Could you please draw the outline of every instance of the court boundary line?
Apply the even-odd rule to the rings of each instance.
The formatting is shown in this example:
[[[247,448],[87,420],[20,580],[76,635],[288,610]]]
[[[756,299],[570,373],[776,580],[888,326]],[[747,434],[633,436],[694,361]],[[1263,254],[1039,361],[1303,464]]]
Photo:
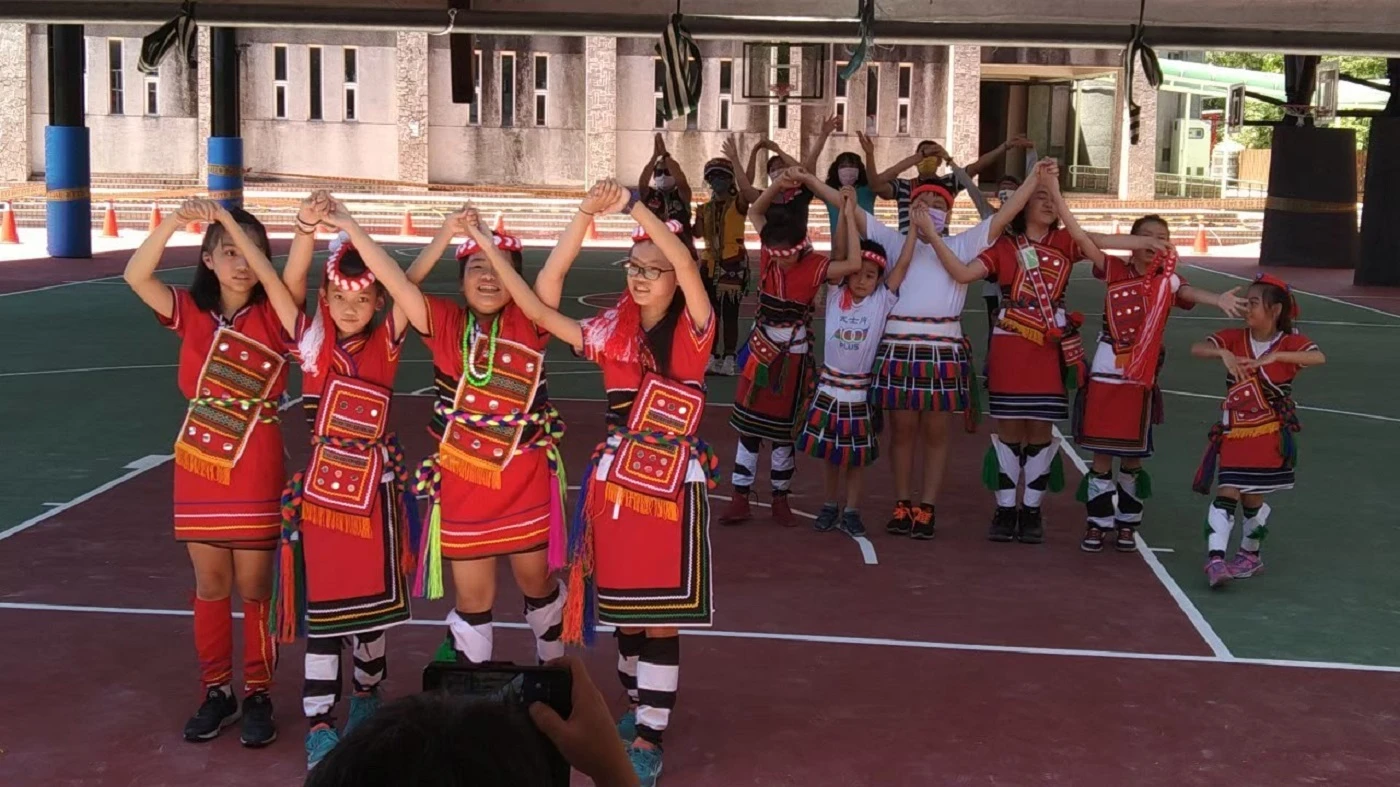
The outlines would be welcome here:
[[[124,274],[117,274],[90,279],[62,282],[30,289],[0,292],[0,298],[42,292],[60,288],[109,281],[122,278]],[[194,269],[197,265],[188,265],[165,268],[157,268],[157,273]],[[278,257],[285,257],[285,255],[278,255]]]
[[[1297,410],[1326,413],[1392,423],[1400,423],[1400,418],[1396,417],[1313,406],[1300,405],[1295,406]],[[1199,398],[1220,401],[1224,397],[1216,395],[1166,389],[1161,389],[1162,393],[1191,398]]]
[[[1237,660],[1202,613],[1189,598],[1181,587],[1171,575],[1139,532],[1135,532],[1136,550],[1156,578],[1164,587],[1216,658],[1223,661],[1233,661]],[[1071,445],[1057,426],[1052,426],[1052,432],[1060,449],[1082,475],[1088,475],[1089,466]]]
[[[1306,295],[1334,303],[1359,309],[1384,316],[1396,320],[1400,320],[1400,314],[1389,312],[1362,304],[1355,303],[1332,296],[1325,295],[1295,288],[1292,293]],[[1190,262],[1187,267],[1241,281],[1252,282],[1252,278],[1222,271]]]
[[[809,644],[855,646],[1083,658],[1114,660],[1212,664],[1227,666],[1250,666],[1386,674],[1400,674],[1400,666],[1321,661],[1243,657],[1222,657],[1193,654],[986,644],[892,638],[714,629],[683,629],[681,635],[710,638],[790,642]],[[56,604],[37,602],[0,602],[0,611],[28,611],[54,613],[104,614],[136,616],[192,618],[193,612],[187,609],[150,608]],[[442,620],[414,618],[405,625],[425,627],[442,627]],[[529,631],[528,623],[498,622],[493,625],[501,629]],[[599,633],[610,633],[614,627],[599,625]],[[234,618],[242,618],[242,612],[236,612]]]

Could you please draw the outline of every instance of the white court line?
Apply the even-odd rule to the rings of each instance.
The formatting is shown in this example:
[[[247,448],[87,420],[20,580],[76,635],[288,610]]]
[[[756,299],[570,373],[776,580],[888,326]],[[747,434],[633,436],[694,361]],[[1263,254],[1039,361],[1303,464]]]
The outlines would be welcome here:
[[[944,642],[890,638],[710,629],[681,629],[681,635],[712,638],[929,650],[1106,659],[1113,660],[1212,664],[1235,667],[1239,665],[1390,674],[1400,674],[1400,666],[1361,664],[1356,663],[1281,659],[1219,657],[1185,654]],[[50,604],[27,602],[0,602],[0,610],[190,618],[194,614],[188,609],[132,608],[123,607]],[[497,622],[493,625],[503,629],[528,631],[528,623]],[[444,625],[441,620],[413,619],[407,623],[414,626],[439,627]],[[599,626],[598,633],[610,633],[613,627]],[[241,618],[243,613],[234,613],[234,618]]]
[[[29,294],[67,287],[114,280],[122,278],[123,274],[100,277],[91,279],[63,282],[45,286],[29,289],[6,292],[0,292],[0,298],[18,295]],[[157,273],[169,272],[192,269],[194,265],[157,269]],[[276,259],[286,255],[279,255]]]
[[[55,375],[128,370],[158,369],[165,368],[177,368],[177,364],[151,364],[145,365],[110,366],[60,369],[0,373],[0,378]]]
[[[1400,328],[1400,322],[1392,323],[1315,320],[1297,320],[1294,325],[1303,327],[1316,326],[1377,328],[1392,329]],[[1171,315],[1170,320],[1174,322],[1179,320],[1240,323],[1242,319],[1228,317],[1223,315],[1217,316],[1182,314],[1178,311]],[[1103,313],[1084,312],[1084,317],[1103,318]]]
[[[1169,593],[1209,647],[1217,659],[1231,660],[1235,658],[1199,610],[1189,599],[1176,581],[1167,571],[1140,533],[1136,532],[1137,551]],[[1065,456],[1071,461],[1082,475],[1087,475],[1089,467],[1072,447],[1057,426],[1052,426],[1053,434]]]
[[[1321,407],[1300,405],[1295,405],[1297,410],[1327,413],[1392,423],[1400,423],[1400,418]],[[1223,397],[1216,395],[1166,389],[1162,389],[1162,393],[1185,397],[1206,399],[1220,401]]]
[[[173,459],[173,455],[157,455],[153,454],[133,460],[124,466],[129,472],[103,484],[96,488],[65,502],[56,504],[44,503],[52,508],[10,528],[0,532],[0,540],[6,539],[43,522],[61,513],[84,503],[140,475]],[[279,407],[279,411],[284,412],[302,401],[301,396],[289,400]]]
[[[1400,319],[1400,315],[1365,305],[1354,303],[1335,297],[1294,289],[1293,293],[1305,295],[1370,312],[1394,319]],[[1188,264],[1188,267],[1242,281],[1252,282],[1253,278],[1225,272],[1195,264]]]

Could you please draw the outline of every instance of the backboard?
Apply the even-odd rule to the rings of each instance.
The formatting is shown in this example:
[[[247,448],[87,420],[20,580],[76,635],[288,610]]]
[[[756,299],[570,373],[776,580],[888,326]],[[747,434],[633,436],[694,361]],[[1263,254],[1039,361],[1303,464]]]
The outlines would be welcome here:
[[[1319,63],[1316,73],[1316,86],[1313,101],[1314,106],[1313,113],[1317,125],[1329,125],[1336,116],[1339,90],[1339,63],[1335,61],[1326,61]]]
[[[747,104],[813,103],[823,100],[828,64],[829,45],[820,43],[798,43],[775,41],[749,42],[744,43],[741,71],[738,77],[742,90],[734,103]]]

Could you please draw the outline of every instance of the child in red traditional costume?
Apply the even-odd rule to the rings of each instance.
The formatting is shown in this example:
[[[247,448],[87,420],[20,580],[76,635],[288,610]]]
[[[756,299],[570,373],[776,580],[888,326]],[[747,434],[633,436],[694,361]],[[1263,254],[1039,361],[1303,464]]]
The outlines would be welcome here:
[[[309,726],[306,742],[308,771],[321,761],[339,742],[333,712],[342,692],[341,652],[347,645],[352,654],[354,691],[345,728],[346,733],[369,717],[379,706],[378,688],[386,672],[386,629],[410,619],[408,580],[414,555],[410,537],[419,517],[402,448],[387,426],[406,322],[376,318],[385,305],[384,290],[363,260],[374,255],[380,265],[396,265],[325,192],[317,192],[302,204],[284,277],[294,297],[304,303],[317,225],[330,224],[344,232],[327,260],[314,317],[300,315],[290,347],[303,369],[303,402],[312,434],[312,456],[305,470],[296,474],[284,496],[284,526],[275,617],[279,640],[289,643],[299,632],[307,637],[302,702]]]
[[[1219,588],[1232,579],[1250,578],[1264,568],[1259,549],[1268,531],[1269,506],[1263,500],[1268,493],[1293,488],[1297,453],[1295,433],[1301,430],[1292,396],[1293,381],[1302,368],[1321,365],[1327,360],[1316,344],[1294,329],[1299,307],[1287,283],[1264,273],[1248,288],[1245,327],[1221,330],[1192,346],[1193,357],[1220,359],[1227,371],[1227,389],[1221,421],[1211,428],[1209,446],[1196,477],[1194,490],[1207,495],[1214,481],[1217,495],[1207,514],[1208,561],[1205,570],[1210,587]],[[1238,506],[1243,510],[1243,535],[1238,550],[1228,563],[1224,560]]]
[[[570,603],[565,619],[566,639],[591,643],[594,619],[617,627],[619,674],[634,706],[619,725],[641,785],[653,786],[662,766],[662,737],[675,704],[679,673],[679,627],[708,627],[712,620],[708,488],[713,485],[718,461],[696,434],[705,406],[704,380],[716,323],[696,260],[681,238],[688,228],[676,221],[663,222],[614,183],[605,182],[594,188],[614,208],[631,214],[639,223],[627,266],[627,290],[615,306],[580,322],[533,298],[525,283],[497,257],[499,275],[531,318],[600,366],[609,404],[607,439],[598,447],[584,480],[570,540]]]
[[[1137,549],[1135,534],[1143,519],[1143,501],[1151,494],[1151,480],[1142,464],[1153,453],[1152,426],[1162,422],[1161,394],[1156,380],[1166,356],[1163,344],[1167,319],[1173,306],[1188,309],[1197,304],[1216,305],[1229,316],[1237,316],[1244,303],[1233,290],[1219,295],[1188,285],[1179,274],[1176,252],[1142,249],[1125,259],[1105,254],[1103,266],[1095,266],[1094,275],[1106,282],[1104,321],[1087,383],[1076,398],[1074,425],[1075,443],[1093,453],[1092,466],[1080,485],[1078,497],[1086,505],[1087,525],[1080,549],[1090,552],[1101,552],[1104,541],[1113,535],[1117,551],[1132,552]],[[1151,214],[1136,220],[1130,233],[1170,244],[1170,231],[1164,219]],[[1115,480],[1113,463],[1115,456],[1120,462]]]
[[[750,494],[756,477],[759,452],[765,439],[771,443],[772,517],[785,527],[797,524],[787,499],[795,466],[794,445],[812,372],[810,324],[820,287],[829,280],[838,281],[860,268],[859,258],[832,265],[825,255],[815,252],[807,235],[806,214],[768,210],[777,195],[803,190],[804,170],[793,168],[778,176],[749,209],[749,218],[761,238],[759,305],[753,329],[739,356],[740,375],[730,425],[740,434],[732,480],[735,491],[720,523],[737,524],[751,518]]]
[[[514,577],[525,598],[525,618],[536,638],[536,654],[541,663],[562,656],[564,647],[559,638],[565,595],[551,574],[551,561],[562,567],[565,535],[563,473],[557,450],[564,424],[549,402],[544,372],[544,350],[550,336],[520,311],[492,268],[486,249],[507,253],[517,267],[523,263],[520,240],[500,233],[482,239],[473,232],[457,251],[466,309],[451,300],[422,294],[397,266],[385,266],[372,258],[365,260],[395,301],[395,322],[401,314],[421,334],[434,360],[437,396],[432,434],[439,442],[438,452],[418,470],[418,488],[431,498],[431,515],[420,556],[417,586],[431,599],[443,595],[442,560],[451,561],[456,606],[448,616],[449,635],[438,656],[480,663],[492,661],[496,558],[508,557]],[[446,229],[420,259],[442,251],[453,230]],[[586,232],[587,218],[571,225],[571,232]],[[470,209],[473,225],[480,218]]]
[[[175,444],[174,497],[174,538],[186,544],[195,572],[194,631],[205,700],[183,731],[186,741],[208,741],[240,717],[239,705],[232,693],[233,628],[230,595],[235,586],[244,603],[243,745],[258,748],[276,738],[269,691],[277,659],[277,646],[268,628],[274,552],[280,530],[280,495],[285,478],[277,402],[286,386],[283,332],[293,329],[299,310],[268,259],[270,251],[264,226],[242,209],[227,210],[208,200],[190,200],[156,229],[132,256],[123,275],[129,286],[181,340],[177,383],[190,404]],[[208,222],[193,283],[188,290],[175,289],[154,276],[164,248],[174,233],[192,221]]]
[[[859,259],[862,267],[838,284],[828,288],[824,326],[825,339],[822,368],[813,402],[797,442],[797,449],[823,460],[826,501],[813,524],[817,531],[830,531],[838,526],[853,538],[866,534],[859,510],[864,468],[879,458],[878,431],[873,427],[870,398],[871,372],[887,316],[899,299],[899,290],[914,254],[916,238],[907,235],[893,268],[888,263],[886,249],[875,241],[861,240],[855,214],[860,210],[856,188],[848,186],[841,189],[842,199],[834,248],[839,249],[830,267],[839,269],[846,260]],[[840,481],[843,468],[846,474],[844,491]]]

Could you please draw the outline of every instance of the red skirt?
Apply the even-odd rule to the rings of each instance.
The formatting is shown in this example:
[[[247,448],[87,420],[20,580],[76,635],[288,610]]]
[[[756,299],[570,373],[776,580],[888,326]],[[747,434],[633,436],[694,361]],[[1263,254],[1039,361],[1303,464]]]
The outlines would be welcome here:
[[[987,362],[988,374],[989,411],[993,418],[1050,421],[1064,420],[1069,417],[1068,399],[1064,383],[1060,346],[1052,343],[1040,345],[1015,334],[994,334],[991,339]]]
[[[546,450],[530,449],[514,457],[502,472],[499,489],[463,479],[443,469],[441,487],[441,533],[442,555],[445,559],[466,560],[534,551],[545,548],[548,542],[551,510],[551,485],[558,482],[549,469]]]
[[[403,571],[405,552],[408,547],[398,485],[391,481],[379,485],[373,505],[370,537],[366,538],[303,521],[301,532],[306,573],[307,633],[312,637],[338,636],[375,631],[410,619],[408,578]]]
[[[1124,457],[1147,457],[1152,455],[1153,389],[1144,386],[1127,383],[1114,384],[1091,378],[1079,397],[1074,440],[1078,446],[1095,453]]]
[[[739,378],[730,421],[732,427],[742,435],[765,439],[780,443],[794,442],[799,426],[799,411],[803,409],[804,400],[809,388],[812,367],[810,354],[784,353],[768,367],[768,378],[761,383],[746,375]]]
[[[1238,488],[1242,493],[1260,494],[1292,488],[1295,482],[1295,471],[1284,455],[1282,447],[1282,437],[1279,431],[1256,433],[1251,430],[1237,430],[1233,433],[1227,431],[1221,442],[1217,486]],[[1247,432],[1250,436],[1242,436],[1240,432]]]
[[[174,468],[174,536],[177,541],[209,544],[232,549],[272,550],[277,546],[281,531],[281,495],[286,480],[282,434],[278,424],[258,423],[253,431],[243,454],[230,473],[230,483],[226,485],[200,475],[176,464]]]

